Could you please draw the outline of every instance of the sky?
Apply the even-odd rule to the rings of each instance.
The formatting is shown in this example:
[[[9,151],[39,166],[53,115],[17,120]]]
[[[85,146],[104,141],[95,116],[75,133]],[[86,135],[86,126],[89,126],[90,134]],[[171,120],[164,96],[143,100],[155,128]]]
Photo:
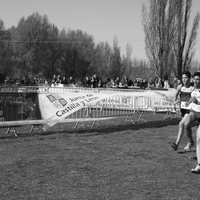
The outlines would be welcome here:
[[[95,44],[101,41],[107,41],[112,47],[114,38],[117,37],[119,46],[120,46],[122,55],[126,55],[126,45],[129,44],[132,46],[132,57],[139,59],[147,59],[146,57],[144,39],[144,34],[141,21],[142,17],[141,10],[142,3],[147,3],[149,0],[0,0],[0,18],[4,23],[6,30],[12,26],[16,26],[22,17],[26,18],[36,12],[37,12],[42,16],[47,15],[49,22],[56,25],[60,30],[67,29],[75,30],[79,29],[88,34],[93,36]],[[200,0],[193,0],[193,4],[191,12],[191,23],[192,25],[192,20],[197,12],[200,11]],[[195,47],[196,51],[194,58],[200,61],[200,27],[198,30],[197,42]]]

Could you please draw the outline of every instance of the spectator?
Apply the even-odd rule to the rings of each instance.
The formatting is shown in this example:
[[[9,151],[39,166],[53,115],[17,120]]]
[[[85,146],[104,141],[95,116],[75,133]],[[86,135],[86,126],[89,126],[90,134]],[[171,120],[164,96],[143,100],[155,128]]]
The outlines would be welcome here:
[[[143,89],[147,88],[148,84],[146,80],[144,78],[143,80]]]
[[[138,87],[143,88],[143,79],[139,79],[137,80],[138,82]]]
[[[161,78],[156,79],[158,80],[156,84],[156,88],[163,88],[163,86]]]
[[[127,76],[125,76],[122,82],[122,83],[126,88],[128,86],[129,78],[128,80]]]
[[[56,84],[57,77],[54,73],[51,83],[54,85]]]
[[[141,89],[145,89],[147,87],[147,83],[145,79],[141,79],[140,82],[140,87]]]
[[[99,80],[96,75],[95,73],[92,77],[91,82],[91,87],[96,88],[98,85]]]
[[[129,87],[134,86],[134,84],[132,80],[130,78],[128,81],[128,85]]]
[[[91,85],[91,81],[87,75],[84,80],[84,86],[90,87]]]
[[[155,86],[154,82],[152,78],[150,78],[148,82],[148,87],[155,87]]]
[[[31,82],[31,85],[34,86],[38,85],[38,82],[36,77],[35,76]]]
[[[179,86],[178,78],[175,77],[174,79],[173,88],[177,89],[178,84]]]
[[[169,80],[165,80],[164,83],[164,87],[162,87],[166,89],[171,88],[171,86]]]
[[[64,85],[68,84],[68,82],[65,76],[63,76],[63,78],[61,80],[61,84],[65,84]]]
[[[102,87],[103,86],[103,82],[101,78],[99,78],[98,85],[98,87]]]
[[[29,86],[30,84],[30,79],[29,78],[25,78],[24,84],[25,86]]]
[[[115,86],[119,87],[120,83],[121,83],[120,78],[118,75],[117,78],[115,80]]]
[[[55,85],[56,84],[57,85],[61,84],[61,78],[59,74],[56,79]]]
[[[137,87],[138,87],[138,83],[137,79],[134,79],[134,86]]]
[[[163,88],[167,89],[172,87],[170,82],[168,78],[168,77],[167,73],[165,76],[164,74],[164,84]]]
[[[47,79],[45,79],[45,83],[44,81],[45,85],[48,85],[49,84]]]
[[[103,85],[104,83],[105,88],[107,84],[111,81],[109,77],[109,75],[106,75],[105,79]]]
[[[69,80],[69,84],[72,85],[76,85],[76,82],[73,76],[70,76]]]
[[[106,87],[109,88],[111,88],[116,87],[115,83],[114,78],[111,78],[111,81],[108,83],[107,83]]]

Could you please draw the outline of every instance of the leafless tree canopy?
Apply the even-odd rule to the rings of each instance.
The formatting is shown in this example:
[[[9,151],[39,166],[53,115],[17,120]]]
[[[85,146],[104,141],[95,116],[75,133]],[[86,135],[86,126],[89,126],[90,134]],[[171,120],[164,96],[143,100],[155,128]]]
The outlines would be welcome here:
[[[145,36],[146,53],[150,63],[155,69],[157,73],[157,76],[162,77],[166,75],[170,76],[173,72],[175,76],[181,77],[181,75],[184,70],[188,70],[191,66],[191,62],[193,58],[194,54],[194,50],[197,34],[198,27],[199,25],[200,13],[197,13],[194,19],[190,34],[188,33],[190,16],[192,3],[192,0],[150,0],[148,5],[143,4],[142,9],[142,14],[143,18],[142,22],[144,30]]]

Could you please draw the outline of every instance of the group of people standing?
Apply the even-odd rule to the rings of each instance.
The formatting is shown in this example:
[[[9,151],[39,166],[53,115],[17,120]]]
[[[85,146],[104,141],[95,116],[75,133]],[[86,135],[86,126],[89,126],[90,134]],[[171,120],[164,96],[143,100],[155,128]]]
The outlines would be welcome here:
[[[74,77],[72,75],[68,80],[65,76],[61,77],[60,75],[53,75],[53,76],[50,83],[51,83],[52,86],[60,86],[60,84],[66,85],[79,86],[96,88],[100,87],[111,88],[119,88],[138,87],[144,89],[148,86],[147,81],[143,79],[138,79],[138,78],[133,81],[126,76],[122,78],[121,79],[118,75],[116,78],[111,77],[110,79],[109,75],[107,75],[103,78],[99,77],[95,74],[94,73],[91,77],[87,76],[83,79],[76,81]]]
[[[69,80],[66,80],[68,79],[64,76],[62,77],[59,75],[53,75],[53,77],[51,81],[51,84],[55,86],[61,84],[68,84],[75,85],[76,83],[75,78],[74,80],[73,76],[70,76]]]
[[[184,151],[190,151],[195,145],[192,134],[192,127],[197,126],[196,139],[196,148],[197,164],[195,168],[191,169],[192,174],[193,173],[200,173],[200,125],[199,127],[200,119],[200,72],[195,72],[192,77],[191,74],[188,70],[182,74],[182,83],[177,87],[177,91],[175,95],[175,99],[174,99],[176,104],[179,104],[182,118],[179,124],[179,128],[176,141],[171,144],[171,147],[176,151],[177,151],[184,132],[185,130],[188,140],[188,144],[184,147]],[[193,82],[191,82],[191,78],[193,78]]]

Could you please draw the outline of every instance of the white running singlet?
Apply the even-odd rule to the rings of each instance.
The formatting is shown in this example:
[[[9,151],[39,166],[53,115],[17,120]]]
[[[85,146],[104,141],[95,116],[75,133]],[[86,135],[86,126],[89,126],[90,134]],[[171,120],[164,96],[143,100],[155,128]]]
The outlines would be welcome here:
[[[192,91],[195,89],[193,88],[195,87],[191,86],[188,88],[187,88],[184,86],[182,86],[180,91],[180,95],[181,109],[191,109],[191,105],[190,107],[191,103],[189,106],[186,106],[186,103],[190,100]]]
[[[200,101],[200,89],[194,89],[191,94],[191,97],[195,97],[199,103]],[[190,106],[191,104],[191,109],[197,112],[200,112],[200,105],[194,104],[196,103],[191,103]]]

